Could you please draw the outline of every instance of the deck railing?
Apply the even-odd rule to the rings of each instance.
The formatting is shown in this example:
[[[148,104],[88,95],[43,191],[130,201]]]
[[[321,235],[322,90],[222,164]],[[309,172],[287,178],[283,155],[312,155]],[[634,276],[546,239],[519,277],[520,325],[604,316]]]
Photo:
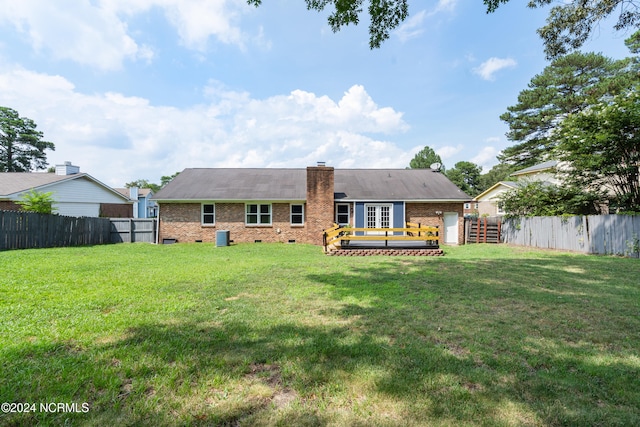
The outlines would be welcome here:
[[[383,241],[386,247],[389,241],[403,241],[424,242],[429,246],[438,247],[439,243],[439,228],[436,226],[425,226],[418,223],[407,223],[404,228],[376,228],[342,227],[336,224],[332,227],[324,231],[323,240],[325,251],[332,247],[338,248],[346,246],[351,242],[374,241]]]

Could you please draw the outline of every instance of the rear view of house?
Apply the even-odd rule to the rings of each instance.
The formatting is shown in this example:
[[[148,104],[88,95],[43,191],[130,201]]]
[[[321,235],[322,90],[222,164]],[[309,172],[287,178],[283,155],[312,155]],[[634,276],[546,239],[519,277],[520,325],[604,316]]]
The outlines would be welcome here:
[[[184,170],[154,197],[159,206],[159,242],[170,239],[182,242],[215,242],[216,230],[228,230],[233,242],[297,242],[322,245],[322,231],[335,224],[367,228],[401,228],[408,222],[440,227],[443,243],[458,244],[463,242],[463,203],[471,199],[441,173],[428,169],[337,169],[320,164],[312,167],[292,169],[205,168]]]

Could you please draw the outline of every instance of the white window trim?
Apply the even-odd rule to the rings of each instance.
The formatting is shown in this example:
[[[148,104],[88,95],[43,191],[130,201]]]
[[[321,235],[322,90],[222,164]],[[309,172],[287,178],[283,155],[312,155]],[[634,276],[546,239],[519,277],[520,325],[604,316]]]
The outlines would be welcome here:
[[[215,226],[216,222],[216,214],[215,216],[216,208],[215,203],[201,203],[201,225],[204,226]],[[213,217],[213,223],[205,223],[204,219],[205,215],[212,215]],[[213,213],[207,213],[205,214],[204,210],[204,206],[209,206],[209,205],[213,206]]]
[[[305,205],[301,203],[294,203],[290,204],[290,225],[293,227],[301,227],[305,225]],[[294,223],[293,220],[293,216],[296,215],[302,215],[302,222],[300,223]],[[293,206],[301,206],[302,210],[301,214],[299,213],[293,213]]]
[[[245,203],[245,226],[250,227],[265,227],[272,226],[273,220],[273,208],[272,203]],[[247,219],[249,214],[247,211],[247,206],[257,205],[257,214],[256,212],[258,223],[248,223]],[[266,215],[260,213],[260,207],[265,205],[269,206],[269,223],[260,223],[260,219],[261,215]]]
[[[335,208],[335,217],[334,217],[336,224],[341,225],[350,225],[351,219],[351,204],[349,203],[336,203]],[[347,214],[348,218],[348,222],[344,223],[342,223],[338,222],[338,206],[347,206],[348,210]],[[339,215],[343,215],[345,214],[341,214]]]

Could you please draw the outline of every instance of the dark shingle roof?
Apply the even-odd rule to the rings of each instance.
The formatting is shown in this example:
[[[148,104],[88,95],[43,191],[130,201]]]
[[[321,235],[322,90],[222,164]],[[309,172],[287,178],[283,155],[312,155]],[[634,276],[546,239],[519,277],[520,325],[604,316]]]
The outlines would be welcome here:
[[[162,201],[247,200],[289,200],[293,201],[306,199],[306,169],[283,169],[203,168],[201,169],[186,169],[155,195],[153,199]],[[428,169],[335,169],[334,174],[334,189],[337,200],[377,200],[381,201],[422,200],[465,201],[471,199],[443,175]]]
[[[193,169],[185,169],[152,198],[158,200],[304,200],[306,196],[306,169],[272,169],[264,168],[260,169],[240,168],[195,168]]]
[[[430,169],[335,169],[335,185],[336,199],[353,200],[384,200],[388,201],[417,200],[458,200],[462,201],[469,200],[471,196],[467,195],[441,173],[435,172]]]

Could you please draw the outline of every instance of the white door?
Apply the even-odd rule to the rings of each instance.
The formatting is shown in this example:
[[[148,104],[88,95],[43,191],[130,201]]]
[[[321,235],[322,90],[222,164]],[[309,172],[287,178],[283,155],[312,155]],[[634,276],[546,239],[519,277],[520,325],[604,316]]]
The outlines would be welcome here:
[[[444,213],[443,220],[444,218],[444,244],[458,244],[458,213],[452,212]]]
[[[392,212],[391,205],[366,205],[366,228],[390,228],[392,223]],[[384,232],[370,232],[366,234],[384,234]]]

